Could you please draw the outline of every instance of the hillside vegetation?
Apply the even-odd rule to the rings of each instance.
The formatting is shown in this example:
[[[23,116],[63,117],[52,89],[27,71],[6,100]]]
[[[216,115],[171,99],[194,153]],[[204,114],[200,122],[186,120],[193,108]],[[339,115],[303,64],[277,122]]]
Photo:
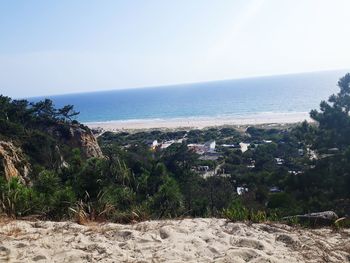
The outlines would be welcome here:
[[[43,218],[60,220],[74,217],[80,222],[91,220],[109,220],[119,222],[128,222],[141,220],[187,216],[196,217],[215,217],[226,216],[233,220],[250,220],[255,222],[278,219],[284,216],[324,210],[333,210],[341,216],[350,214],[350,73],[339,80],[339,92],[320,104],[320,110],[312,110],[310,114],[316,123],[310,124],[305,122],[299,125],[284,128],[264,127],[248,127],[244,133],[229,127],[186,131],[148,131],[136,133],[105,133],[99,136],[100,149],[90,130],[73,119],[78,114],[70,105],[56,110],[51,100],[47,100],[32,104],[25,100],[14,100],[0,96],[0,211],[12,217],[35,216]],[[205,143],[214,141],[217,145],[214,150],[203,153],[198,150]],[[243,142],[248,146],[244,152],[238,145]]]

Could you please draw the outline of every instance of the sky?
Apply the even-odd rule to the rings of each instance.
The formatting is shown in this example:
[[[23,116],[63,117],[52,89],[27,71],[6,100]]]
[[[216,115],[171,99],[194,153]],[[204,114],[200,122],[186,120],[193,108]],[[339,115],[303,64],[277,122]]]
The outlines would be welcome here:
[[[0,0],[0,94],[15,97],[23,97],[164,85],[281,74],[338,69],[350,69],[350,31],[349,20],[350,0],[343,0],[178,0],[174,1],[166,0],[73,0],[48,1],[44,0],[18,0],[12,1]]]

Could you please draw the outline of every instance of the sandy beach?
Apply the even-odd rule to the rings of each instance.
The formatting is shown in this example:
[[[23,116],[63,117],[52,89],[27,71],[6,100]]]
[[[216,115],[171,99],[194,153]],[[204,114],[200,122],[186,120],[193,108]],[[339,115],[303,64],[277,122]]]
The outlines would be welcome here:
[[[279,224],[261,224],[231,223],[223,219],[201,219],[149,221],[131,225],[124,225],[108,223],[103,224],[79,225],[73,222],[25,221],[17,221],[1,222],[0,227],[0,262],[137,262],[141,263],[152,262],[189,262],[235,262],[239,263],[248,262],[273,262],[350,262],[350,230],[335,231],[329,228],[324,228],[315,230],[295,228]]]
[[[215,127],[229,125],[239,126],[240,125],[249,125],[272,124],[278,124],[297,123],[305,120],[309,121],[311,120],[307,111],[302,113],[263,113],[255,115],[231,117],[220,117],[216,118],[212,117],[184,118],[162,119],[127,120],[123,121],[95,122],[84,123],[91,128],[101,128],[106,131],[139,130],[145,129],[164,128],[172,129],[181,128],[198,128],[200,129],[208,127]]]

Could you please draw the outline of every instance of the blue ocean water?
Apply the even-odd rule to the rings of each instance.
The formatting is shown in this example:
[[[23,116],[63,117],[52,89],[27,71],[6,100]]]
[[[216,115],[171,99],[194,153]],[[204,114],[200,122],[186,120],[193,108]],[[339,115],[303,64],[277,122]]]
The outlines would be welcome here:
[[[170,86],[108,91],[54,96],[50,97],[58,108],[67,104],[73,104],[76,110],[81,112],[78,118],[81,122],[98,122],[118,120],[161,119],[198,117],[222,117],[251,115],[261,113],[281,113],[308,112],[312,109],[318,108],[320,101],[326,99],[333,93],[338,92],[337,83],[338,79],[344,75],[345,71],[330,71],[326,72],[310,73],[277,76],[218,81]]]

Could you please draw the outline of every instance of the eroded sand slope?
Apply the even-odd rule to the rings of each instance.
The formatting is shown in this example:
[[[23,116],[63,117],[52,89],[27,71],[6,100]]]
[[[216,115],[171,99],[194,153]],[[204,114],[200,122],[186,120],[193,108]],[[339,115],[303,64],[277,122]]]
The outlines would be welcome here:
[[[223,219],[186,219],[182,220],[150,221],[131,225],[109,224],[84,226],[69,222],[45,222],[9,221],[0,224],[0,262],[289,262],[350,262],[350,230],[336,232],[331,229],[305,230],[281,225],[230,223]]]

